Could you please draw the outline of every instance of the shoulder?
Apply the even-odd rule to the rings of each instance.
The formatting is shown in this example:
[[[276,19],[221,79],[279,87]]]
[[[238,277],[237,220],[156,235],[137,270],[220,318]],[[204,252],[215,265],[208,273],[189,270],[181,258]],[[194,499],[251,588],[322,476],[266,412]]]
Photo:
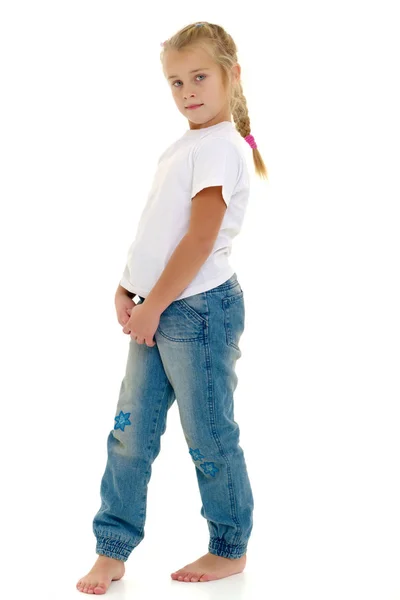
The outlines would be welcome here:
[[[206,155],[211,156],[230,158],[239,162],[244,160],[244,154],[241,140],[231,136],[214,136],[204,136],[201,140],[197,141],[193,148],[193,156],[194,160],[199,157]]]

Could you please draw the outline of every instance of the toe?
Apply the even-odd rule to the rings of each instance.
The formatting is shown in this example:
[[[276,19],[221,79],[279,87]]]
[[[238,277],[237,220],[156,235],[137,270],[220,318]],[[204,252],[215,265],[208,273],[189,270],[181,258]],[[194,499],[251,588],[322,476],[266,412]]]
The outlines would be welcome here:
[[[192,574],[191,578],[190,579],[191,582],[198,582],[200,577],[200,575],[198,574]]]
[[[181,574],[181,570],[180,569],[176,571],[171,573],[171,577],[176,578]]]
[[[200,582],[209,581],[209,579],[206,573],[204,573],[204,575],[203,573],[199,579]]]

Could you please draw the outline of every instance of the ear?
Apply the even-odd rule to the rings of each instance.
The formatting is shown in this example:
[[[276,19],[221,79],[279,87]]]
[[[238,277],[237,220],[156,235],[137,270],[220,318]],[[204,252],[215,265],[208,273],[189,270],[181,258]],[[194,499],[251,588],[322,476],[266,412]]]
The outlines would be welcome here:
[[[241,73],[241,67],[239,63],[236,63],[232,68],[232,79],[235,83],[239,82]]]

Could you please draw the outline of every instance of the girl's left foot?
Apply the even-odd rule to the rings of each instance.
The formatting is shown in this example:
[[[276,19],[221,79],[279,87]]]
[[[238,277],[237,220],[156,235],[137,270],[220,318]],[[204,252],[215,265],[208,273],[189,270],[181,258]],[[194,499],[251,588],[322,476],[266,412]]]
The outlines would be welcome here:
[[[206,555],[171,574],[172,579],[187,582],[202,582],[216,580],[220,579],[242,572],[246,564],[246,554],[237,559],[231,559],[215,555],[208,552]]]

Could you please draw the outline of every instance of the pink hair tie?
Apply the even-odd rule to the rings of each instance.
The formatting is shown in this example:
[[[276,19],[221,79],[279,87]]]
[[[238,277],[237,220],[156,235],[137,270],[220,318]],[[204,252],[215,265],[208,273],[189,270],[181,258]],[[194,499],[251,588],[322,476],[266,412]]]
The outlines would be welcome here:
[[[244,138],[246,142],[248,142],[252,149],[253,148],[257,148],[257,144],[255,143],[253,135],[248,134],[245,138]]]

